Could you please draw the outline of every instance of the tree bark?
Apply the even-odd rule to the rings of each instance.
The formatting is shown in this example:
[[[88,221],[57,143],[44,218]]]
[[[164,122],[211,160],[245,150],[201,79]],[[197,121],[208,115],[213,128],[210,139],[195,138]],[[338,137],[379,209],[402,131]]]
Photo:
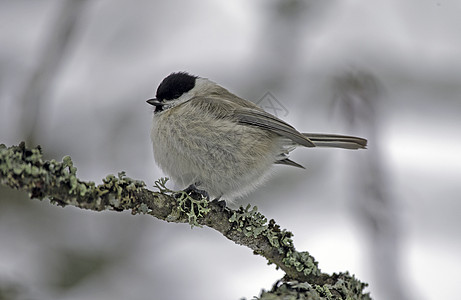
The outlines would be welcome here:
[[[148,191],[144,182],[126,177],[124,172],[120,172],[118,176],[108,175],[98,186],[93,182],[80,181],[76,175],[76,170],[69,156],[64,157],[62,162],[42,160],[41,147],[29,149],[22,143],[18,146],[8,147],[0,144],[0,183],[9,187],[27,192],[30,198],[44,199],[48,198],[52,204],[63,206],[69,205],[96,211],[109,210],[118,211],[131,210],[132,214],[148,214],[167,222],[188,223],[193,227],[207,226],[216,230],[232,241],[252,249],[254,253],[265,257],[269,264],[274,264],[286,273],[283,281],[277,282],[271,291],[261,293],[261,299],[274,299],[282,295],[302,295],[307,299],[371,299],[369,295],[363,291],[367,284],[361,282],[346,272],[332,275],[321,272],[315,259],[307,252],[297,252],[293,244],[292,233],[279,227],[273,219],[269,221],[254,207],[249,206],[233,210],[227,207],[223,201],[219,202],[197,197],[190,192],[169,190],[165,185],[166,178],[155,182],[159,192]]]

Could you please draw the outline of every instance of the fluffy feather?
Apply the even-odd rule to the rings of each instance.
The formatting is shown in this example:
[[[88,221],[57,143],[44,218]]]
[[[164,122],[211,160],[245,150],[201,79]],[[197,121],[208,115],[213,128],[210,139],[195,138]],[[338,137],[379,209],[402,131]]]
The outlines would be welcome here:
[[[238,97],[222,87],[207,79],[196,77],[194,88],[186,91],[176,98],[157,103],[165,103],[163,109],[156,110],[154,114],[151,133],[154,151],[154,157],[159,166],[183,188],[194,184],[200,189],[207,191],[210,196],[216,198],[224,197],[227,201],[242,196],[254,189],[264,181],[274,163],[302,167],[288,158],[289,153],[298,146],[313,147],[337,147],[351,149],[365,148],[367,140],[349,136],[301,133],[285,122],[266,112],[254,104]],[[170,89],[171,80],[162,84]]]

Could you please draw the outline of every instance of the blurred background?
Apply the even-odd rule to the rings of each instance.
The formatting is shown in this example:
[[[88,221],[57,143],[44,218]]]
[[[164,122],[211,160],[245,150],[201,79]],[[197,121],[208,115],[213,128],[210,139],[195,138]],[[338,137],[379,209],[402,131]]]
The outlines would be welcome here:
[[[299,149],[292,154],[292,159],[306,166],[306,170],[276,166],[273,175],[264,186],[238,203],[257,205],[260,211],[294,233],[296,249],[312,253],[323,272],[349,271],[368,284],[373,299],[454,299],[461,291],[461,228],[461,143],[460,138],[461,118],[461,2],[453,0],[302,1],[298,0],[168,1],[2,0],[0,6],[0,142],[10,146],[25,140],[29,146],[42,145],[46,159],[72,156],[80,179],[98,182],[108,174],[126,170],[127,176],[145,181],[150,187],[163,173],[154,164],[149,135],[152,110],[144,101],[155,94],[158,83],[169,73],[182,70],[214,80],[241,97],[251,100],[295,126],[299,131],[350,134],[369,138],[367,151],[349,151],[334,149]],[[47,201],[28,200],[25,194],[0,186],[0,299],[228,299],[253,298],[284,275],[250,250],[232,243],[211,229],[163,222],[148,216],[131,216],[129,212],[94,212],[53,206]]]

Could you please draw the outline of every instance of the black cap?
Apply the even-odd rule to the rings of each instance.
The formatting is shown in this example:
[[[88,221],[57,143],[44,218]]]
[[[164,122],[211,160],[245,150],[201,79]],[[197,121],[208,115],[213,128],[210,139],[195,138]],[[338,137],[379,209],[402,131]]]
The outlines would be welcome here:
[[[189,91],[195,86],[195,82],[198,77],[189,74],[185,72],[176,72],[178,73],[173,73],[169,75],[165,78],[163,80],[160,84],[158,88],[156,93],[156,97],[159,101],[176,99],[185,93]]]

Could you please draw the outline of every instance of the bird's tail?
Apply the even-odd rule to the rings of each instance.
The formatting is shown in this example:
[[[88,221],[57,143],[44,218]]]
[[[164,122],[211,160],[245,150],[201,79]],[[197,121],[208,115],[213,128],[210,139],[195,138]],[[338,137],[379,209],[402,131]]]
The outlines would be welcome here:
[[[351,136],[328,134],[302,133],[307,138],[317,147],[328,147],[350,149],[365,149],[367,145],[367,140],[362,138]]]

